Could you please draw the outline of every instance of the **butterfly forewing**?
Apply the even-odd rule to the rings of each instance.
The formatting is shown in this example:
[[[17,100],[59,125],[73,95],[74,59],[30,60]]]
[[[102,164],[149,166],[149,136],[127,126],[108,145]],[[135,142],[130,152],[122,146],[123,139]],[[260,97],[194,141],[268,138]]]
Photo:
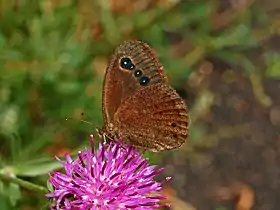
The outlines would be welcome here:
[[[162,65],[159,63],[153,50],[145,43],[135,40],[126,41],[117,48],[114,54],[111,58],[108,64],[105,75],[103,86],[103,116],[106,124],[112,121],[113,116],[117,109],[124,100],[134,94],[138,89],[143,88],[138,81],[144,76],[149,78],[149,85],[156,83],[166,83],[167,81],[166,77],[165,77]],[[122,68],[121,64],[121,60],[126,58],[130,59],[134,66],[134,70],[129,68],[129,70]],[[138,78],[137,72],[141,72],[141,74]]]

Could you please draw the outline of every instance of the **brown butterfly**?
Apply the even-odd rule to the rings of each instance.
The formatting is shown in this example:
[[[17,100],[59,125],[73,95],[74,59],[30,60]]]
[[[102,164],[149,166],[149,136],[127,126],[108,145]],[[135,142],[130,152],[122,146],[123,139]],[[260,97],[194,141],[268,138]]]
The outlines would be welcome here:
[[[126,41],[118,47],[109,62],[106,71],[103,87],[103,97],[102,102],[103,110],[104,126],[99,130],[99,134],[115,139],[121,138],[124,143],[127,143],[135,147],[156,152],[178,148],[185,142],[188,136],[189,119],[187,107],[184,101],[168,83],[164,71],[163,66],[159,63],[158,59],[153,51],[147,44],[140,41],[132,40],[134,41]]]

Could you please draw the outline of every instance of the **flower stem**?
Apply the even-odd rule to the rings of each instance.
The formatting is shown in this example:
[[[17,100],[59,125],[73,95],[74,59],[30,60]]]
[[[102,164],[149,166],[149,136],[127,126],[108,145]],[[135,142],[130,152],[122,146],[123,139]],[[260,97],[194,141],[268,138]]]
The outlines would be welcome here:
[[[8,174],[5,174],[0,172],[0,179],[9,182],[16,184],[24,188],[34,191],[39,192],[44,194],[48,193],[48,189],[42,186],[38,185],[32,183],[16,177],[12,176]]]

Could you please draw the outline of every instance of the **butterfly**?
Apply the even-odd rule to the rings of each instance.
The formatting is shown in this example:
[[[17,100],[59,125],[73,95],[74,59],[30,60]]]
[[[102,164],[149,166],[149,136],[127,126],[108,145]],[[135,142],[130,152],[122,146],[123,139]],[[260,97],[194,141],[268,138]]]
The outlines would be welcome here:
[[[187,106],[184,101],[172,87],[168,83],[163,67],[160,63],[154,51],[146,43],[136,40],[129,40],[122,43],[115,51],[108,63],[103,84],[102,103],[102,107],[104,122],[103,127],[98,130],[99,134],[114,139],[122,138],[122,142],[127,143],[137,148],[156,152],[174,149],[181,147],[188,137],[189,129],[189,118]]]

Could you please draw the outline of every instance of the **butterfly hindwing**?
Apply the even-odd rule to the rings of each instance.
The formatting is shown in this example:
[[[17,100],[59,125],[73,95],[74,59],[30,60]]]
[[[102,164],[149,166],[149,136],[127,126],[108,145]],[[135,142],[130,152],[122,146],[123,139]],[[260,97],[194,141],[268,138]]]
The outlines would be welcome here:
[[[156,151],[179,148],[185,141],[188,135],[189,118],[187,112],[187,107],[182,99],[172,87],[164,84],[155,84],[142,89],[141,89],[121,104],[114,117],[114,123],[119,134],[124,140],[133,145],[140,148],[144,148],[152,151]]]

